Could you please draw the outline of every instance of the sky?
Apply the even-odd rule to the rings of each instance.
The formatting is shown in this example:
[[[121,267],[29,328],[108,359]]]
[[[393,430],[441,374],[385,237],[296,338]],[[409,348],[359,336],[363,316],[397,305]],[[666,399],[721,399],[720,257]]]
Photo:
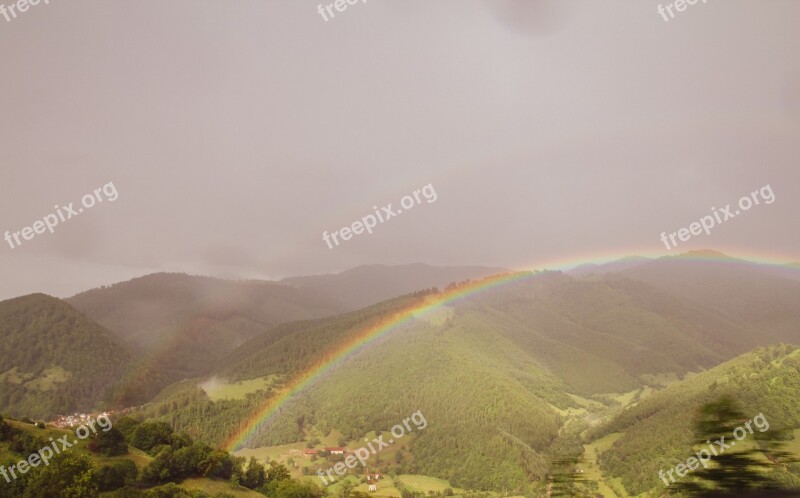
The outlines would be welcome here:
[[[667,0],[369,0],[356,2],[326,21],[316,3],[303,0],[42,1],[9,21],[0,15],[0,236],[9,231],[11,240],[0,240],[0,300],[39,291],[60,297],[154,272],[171,271],[231,278],[279,279],[288,276],[336,272],[364,264],[480,265],[527,269],[551,261],[586,261],[603,254],[663,255],[704,248],[799,261],[800,155],[800,1],[785,0],[697,2],[665,22],[657,7]],[[768,185],[775,198],[669,249],[660,239],[662,232],[672,233]],[[322,233],[338,231],[391,203],[396,212],[403,197],[430,184],[436,202],[425,200],[338,245],[325,243]],[[76,209],[99,188],[94,206],[70,218],[64,207]],[[39,223],[48,217],[59,220],[52,233]]]

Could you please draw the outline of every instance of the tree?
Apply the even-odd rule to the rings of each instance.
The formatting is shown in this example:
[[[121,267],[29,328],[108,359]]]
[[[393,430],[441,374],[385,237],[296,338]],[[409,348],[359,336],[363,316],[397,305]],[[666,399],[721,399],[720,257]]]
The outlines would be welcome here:
[[[2,415],[0,415],[0,441],[4,441],[11,436],[12,432],[12,428],[8,423],[4,421]]]
[[[145,422],[133,428],[127,441],[133,446],[147,452],[151,452],[155,447],[162,445],[169,445],[173,442],[172,431],[170,425],[164,422]]]
[[[207,459],[206,467],[201,470],[203,475],[216,478],[227,480],[231,479],[236,467],[237,461],[230,454],[221,450],[212,450]]]
[[[127,416],[124,416],[118,420],[114,423],[114,427],[124,434],[126,437],[130,437],[132,434],[134,429],[141,423],[137,420]]]
[[[710,454],[710,462],[693,473],[691,479],[676,486],[677,489],[699,494],[712,491],[726,493],[738,492],[762,487],[768,482],[763,472],[767,466],[756,458],[760,450],[721,449],[717,455]],[[714,443],[721,440],[725,444],[735,445],[732,434],[747,418],[741,411],[736,402],[730,396],[724,396],[717,401],[704,405],[700,410],[699,418],[695,425],[695,444],[706,448],[711,444],[713,449],[719,446]]]
[[[123,455],[128,453],[128,446],[121,431],[113,427],[106,431],[101,431],[90,442],[88,446],[89,450],[109,457]]]
[[[185,490],[179,486],[173,483],[169,483],[164,485],[148,490],[145,495],[148,498],[192,498],[192,496]]]
[[[350,498],[352,490],[356,486],[348,480],[344,480],[339,488],[339,492],[336,498]]]
[[[136,466],[131,460],[124,460],[112,466],[104,466],[98,469],[94,473],[94,477],[99,487],[99,491],[104,492],[113,491],[121,488],[127,484],[135,480],[138,473]]]
[[[266,471],[263,465],[261,465],[255,458],[251,456],[247,469],[244,474],[241,484],[246,487],[252,489],[258,488],[264,485],[266,481]]]
[[[325,492],[315,485],[310,483],[303,483],[290,479],[284,479],[270,482],[258,490],[261,493],[271,497],[290,498],[322,498]]]
[[[40,467],[38,472],[32,474],[28,482],[22,497],[27,498],[90,498],[98,496],[98,485],[93,478],[93,465],[88,457],[65,452],[54,457],[50,462],[50,466]]]
[[[274,460],[272,460],[269,465],[269,467],[266,472],[266,476],[265,480],[267,483],[275,481],[288,480],[290,479],[290,473],[288,469],[282,464]]]
[[[165,447],[155,457],[142,471],[142,479],[147,482],[155,483],[165,482],[177,476],[173,465],[173,459],[174,453],[171,447]]]

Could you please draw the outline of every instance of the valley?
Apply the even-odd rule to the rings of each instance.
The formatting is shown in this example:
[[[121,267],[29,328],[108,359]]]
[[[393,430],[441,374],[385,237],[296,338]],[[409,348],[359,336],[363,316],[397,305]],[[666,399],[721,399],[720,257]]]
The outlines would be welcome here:
[[[615,270],[576,275],[546,271],[509,273],[473,280],[462,278],[440,289],[427,287],[349,311],[321,284],[311,291],[308,285],[288,291],[272,284],[218,282],[173,275],[160,275],[89,292],[67,302],[36,294],[0,303],[0,323],[5,323],[6,346],[26,337],[28,359],[0,361],[0,409],[9,416],[39,419],[79,411],[107,410],[118,418],[163,422],[199,443],[229,451],[244,462],[283,465],[292,479],[333,495],[362,492],[377,497],[559,495],[654,498],[663,495],[657,469],[671,467],[692,448],[691,436],[696,414],[708,400],[732,395],[745,413],[769,413],[776,440],[765,439],[752,448],[774,452],[781,437],[790,453],[798,454],[798,394],[800,378],[799,281],[787,279],[768,268],[724,258],[710,266],[686,256],[612,266]],[[391,439],[391,427],[417,409],[425,414],[430,427],[399,440],[331,484],[318,478],[374,438]],[[794,464],[780,464],[769,472],[787,484],[800,479]],[[179,482],[187,489],[215,490],[217,486],[189,473]],[[298,291],[308,300],[289,308],[286,299]],[[174,340],[168,347],[157,346],[154,338],[166,333]],[[678,293],[680,281],[691,281],[691,293]],[[71,306],[72,302],[102,321],[102,325]],[[56,329],[66,332],[69,342],[50,336]],[[736,291],[718,282],[737,281]],[[373,278],[384,278],[388,271],[382,267]],[[86,392],[83,401],[71,392]],[[97,357],[117,360],[97,363]]]

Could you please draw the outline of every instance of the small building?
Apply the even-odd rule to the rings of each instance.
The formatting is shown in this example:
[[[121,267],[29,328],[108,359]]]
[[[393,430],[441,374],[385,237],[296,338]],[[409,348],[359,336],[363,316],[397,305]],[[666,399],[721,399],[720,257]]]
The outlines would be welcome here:
[[[346,448],[340,447],[326,447],[325,450],[326,451],[333,455],[344,455],[347,450]]]

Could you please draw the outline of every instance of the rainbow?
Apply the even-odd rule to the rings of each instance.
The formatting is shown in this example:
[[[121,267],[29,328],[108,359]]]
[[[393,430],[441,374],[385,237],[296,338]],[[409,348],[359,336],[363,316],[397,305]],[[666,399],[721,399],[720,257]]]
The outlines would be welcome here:
[[[494,288],[522,280],[534,278],[538,275],[531,271],[522,271],[489,277],[429,296],[421,303],[416,303],[359,330],[333,351],[320,358],[293,379],[279,394],[269,399],[247,419],[240,426],[224,443],[224,448],[233,453],[245,446],[252,436],[274,419],[281,409],[331,371],[355,354],[419,316],[429,313],[455,301]],[[740,256],[736,258],[720,253],[705,251],[699,251],[695,253],[687,253],[671,257],[689,261],[737,264],[758,264],[783,267],[790,270],[786,258],[780,258],[776,255]],[[552,261],[538,267],[564,271],[586,264],[604,264],[624,259],[625,255],[616,253],[588,258],[575,258],[568,260]],[[654,259],[664,257],[664,253],[652,254],[641,252],[643,258]]]
[[[448,303],[481,291],[524,279],[533,276],[529,271],[488,277],[478,282],[474,282],[431,296],[422,303],[415,303],[358,331],[344,343],[318,360],[296,377],[280,394],[269,400],[236,431],[227,441],[224,446],[228,451],[236,451],[246,444],[249,438],[270,421],[279,411],[285,405],[351,356],[417,317],[433,311]]]

